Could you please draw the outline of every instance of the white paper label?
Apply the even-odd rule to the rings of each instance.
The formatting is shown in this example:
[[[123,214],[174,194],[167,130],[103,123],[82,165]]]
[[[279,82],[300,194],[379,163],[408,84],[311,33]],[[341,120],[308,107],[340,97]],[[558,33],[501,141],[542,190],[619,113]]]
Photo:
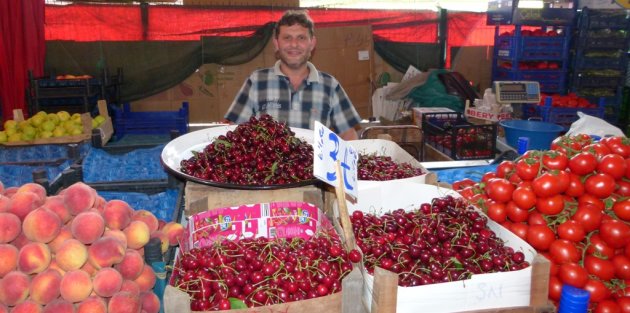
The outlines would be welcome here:
[[[314,131],[314,141],[313,145],[314,151],[314,176],[328,184],[338,188],[339,177],[336,172],[337,160],[341,164],[343,184],[345,193],[356,199],[357,195],[357,171],[358,155],[357,151],[343,140],[336,134],[319,122],[315,120]]]

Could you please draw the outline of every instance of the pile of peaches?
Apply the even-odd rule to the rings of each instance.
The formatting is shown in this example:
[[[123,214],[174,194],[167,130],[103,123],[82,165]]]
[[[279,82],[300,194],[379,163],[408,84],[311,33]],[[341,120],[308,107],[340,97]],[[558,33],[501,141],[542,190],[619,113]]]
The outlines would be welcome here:
[[[5,188],[0,181],[0,312],[120,312],[158,312],[160,307],[159,298],[151,291],[157,279],[154,270],[143,260],[144,247],[153,236],[161,239],[163,253],[172,245],[178,244],[184,230],[181,224],[159,220],[150,211],[134,209],[122,200],[105,200],[91,187],[81,182],[73,184],[56,195],[47,196],[46,191],[41,185],[30,183],[17,187]]]

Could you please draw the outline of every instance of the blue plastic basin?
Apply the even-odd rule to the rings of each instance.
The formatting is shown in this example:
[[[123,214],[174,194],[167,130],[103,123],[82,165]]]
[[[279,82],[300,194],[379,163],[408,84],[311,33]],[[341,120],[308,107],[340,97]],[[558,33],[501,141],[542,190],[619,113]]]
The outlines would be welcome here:
[[[529,143],[528,150],[549,150],[551,143],[565,129],[561,126],[556,124],[546,122],[525,120],[504,120],[499,122],[499,125],[503,127],[505,131],[505,135],[507,143],[514,148],[518,148],[518,137],[525,137],[529,138]]]

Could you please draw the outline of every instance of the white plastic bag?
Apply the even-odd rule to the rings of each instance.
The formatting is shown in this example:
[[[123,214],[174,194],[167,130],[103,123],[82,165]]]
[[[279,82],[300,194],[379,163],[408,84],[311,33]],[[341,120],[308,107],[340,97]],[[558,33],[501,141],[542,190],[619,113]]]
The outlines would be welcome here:
[[[577,114],[580,118],[578,120],[572,123],[570,128],[565,135],[573,135],[582,134],[593,135],[601,137],[614,136],[625,136],[623,132],[618,128],[610,124],[604,120],[600,118],[583,113],[578,111]]]

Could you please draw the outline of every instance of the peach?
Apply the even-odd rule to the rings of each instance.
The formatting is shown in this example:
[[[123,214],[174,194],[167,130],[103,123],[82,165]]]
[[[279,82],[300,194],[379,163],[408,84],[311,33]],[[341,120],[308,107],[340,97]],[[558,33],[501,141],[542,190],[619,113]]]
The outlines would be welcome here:
[[[46,199],[47,193],[45,187],[39,184],[30,182],[32,183],[26,183],[23,185],[18,187],[16,193],[27,192],[32,192],[36,194],[42,200],[40,201],[45,201]]]
[[[66,300],[60,298],[50,302],[44,306],[42,313],[74,313],[75,309],[73,303],[70,302]]]
[[[28,275],[22,272],[18,271],[12,271],[7,274],[4,277],[0,282],[0,302],[8,306],[14,306],[19,303],[24,301],[28,297],[29,291],[30,279]]]
[[[110,267],[106,267],[108,268],[103,268],[97,271],[92,280],[95,293],[99,296],[107,298],[113,296],[116,292],[120,291],[122,285],[123,279],[122,275],[116,270]]]
[[[63,276],[64,275],[66,271],[64,270],[60,267],[54,257],[51,261],[50,265],[49,265],[48,269],[56,270],[58,272]]]
[[[150,238],[156,238],[160,239],[161,245],[161,252],[165,254],[168,249],[169,245],[169,240],[167,235],[162,230],[159,230],[155,231],[150,234]]]
[[[4,193],[5,188],[3,183],[2,182],[1,180],[0,183],[0,195]]]
[[[0,212],[7,212],[10,210],[11,204],[11,199],[8,197],[4,195],[0,194]]]
[[[150,291],[152,289],[156,282],[156,276],[154,271],[151,266],[144,266],[142,271],[141,273],[134,281],[138,284],[140,292],[146,291]]]
[[[32,278],[29,289],[30,299],[42,305],[45,305],[58,298],[60,294],[59,289],[62,277],[60,273],[54,269],[48,269],[40,273],[39,273]]]
[[[92,208],[101,213],[103,212],[105,205],[107,202],[103,197],[97,194],[95,201],[95,202]]]
[[[17,248],[20,249],[25,245],[31,242],[25,235],[23,232],[20,232],[20,233],[14,240],[9,243],[13,245]]]
[[[87,298],[92,292],[93,287],[91,279],[89,274],[82,270],[75,270],[71,271],[68,271],[62,278],[60,285],[60,294],[62,298],[73,303],[79,302]]]
[[[107,228],[121,230],[125,228],[130,222],[133,214],[133,210],[126,201],[119,200],[111,200],[106,203],[103,209],[103,216],[105,220]]]
[[[9,308],[5,305],[1,303],[0,304],[0,313],[9,313]]]
[[[150,236],[150,230],[146,223],[139,221],[132,221],[123,231],[127,239],[127,247],[133,249],[137,249],[141,248],[149,242]]]
[[[160,309],[160,301],[156,294],[151,291],[147,291],[149,292],[142,292],[140,295],[141,306],[142,310],[146,312],[147,313],[158,313]]]
[[[151,212],[147,210],[140,209],[135,211],[134,212],[132,216],[132,221],[142,221],[146,223],[149,228],[150,232],[152,232],[158,230],[159,224],[158,220],[155,215]]]
[[[45,244],[37,242],[31,242],[23,246],[19,251],[18,255],[17,268],[26,274],[34,274],[39,273],[45,270],[49,265],[51,261],[51,253],[48,246]]]
[[[115,238],[119,240],[125,248],[126,250],[127,248],[127,239],[123,231],[122,230],[110,229],[106,229],[103,235],[103,237],[107,236]]]
[[[71,225],[71,231],[73,236],[80,241],[85,244],[90,244],[94,242],[101,237],[105,229],[105,223],[102,217],[98,212],[92,211],[88,211],[80,213],[73,218]]]
[[[49,247],[51,250],[51,252],[56,253],[60,247],[66,240],[70,239],[74,239],[69,226],[65,225],[60,229],[60,231],[54,239],[48,243]]]
[[[11,313],[41,313],[43,310],[42,306],[34,301],[29,299],[16,305],[11,311]]]
[[[18,189],[19,188],[14,186],[12,187],[5,188],[3,195],[7,197],[12,198],[15,193],[16,193]]]
[[[90,262],[86,262],[81,269],[82,270],[89,274],[91,276],[95,275],[96,271],[97,273],[97,268],[94,267]]]
[[[138,297],[140,293],[140,289],[138,284],[134,281],[132,280],[124,279],[120,291],[126,291],[131,293],[137,297]]]
[[[145,265],[145,261],[138,251],[128,248],[122,261],[114,266],[120,273],[124,279],[134,280],[140,275]]]
[[[73,215],[77,215],[80,213],[92,208],[96,200],[97,194],[93,188],[82,182],[77,182],[67,188],[63,191],[63,199],[66,206]]]
[[[91,296],[77,304],[76,313],[107,313],[107,305],[105,301],[101,297],[95,296]]]
[[[17,267],[18,253],[18,249],[14,246],[10,244],[0,244],[0,278],[5,276],[8,273],[16,269]]]
[[[110,267],[122,261],[125,254],[125,249],[118,239],[111,237],[102,237],[94,242],[88,249],[88,261],[96,270],[104,267]]]
[[[177,223],[172,221],[167,223],[166,223],[162,230],[167,236],[169,241],[170,246],[177,246],[182,241],[184,232],[184,226],[179,223]]]
[[[36,242],[47,243],[53,240],[58,234],[62,226],[61,220],[57,214],[45,208],[39,208],[30,212],[24,219],[22,225],[22,229],[26,237],[30,240]]]
[[[11,205],[8,211],[18,216],[22,221],[26,215],[40,206],[45,202],[35,193],[27,191],[16,193],[11,197]]]
[[[133,295],[131,292],[122,291],[117,293],[112,296],[108,303],[108,313],[131,313],[140,312],[141,308],[141,304],[139,298]]]
[[[167,222],[166,221],[162,219],[158,219],[158,230],[160,230],[164,227]]]
[[[4,212],[0,214],[0,243],[8,243],[16,239],[22,230],[22,223],[19,217],[12,213]]]
[[[68,239],[60,246],[55,255],[55,259],[59,267],[65,271],[80,269],[86,262],[88,258],[88,248],[84,244],[79,241],[75,239]]]
[[[72,216],[69,210],[66,206],[62,196],[56,195],[58,196],[53,196],[47,197],[46,202],[40,207],[46,208],[58,215],[63,224],[69,221],[72,217]]]

